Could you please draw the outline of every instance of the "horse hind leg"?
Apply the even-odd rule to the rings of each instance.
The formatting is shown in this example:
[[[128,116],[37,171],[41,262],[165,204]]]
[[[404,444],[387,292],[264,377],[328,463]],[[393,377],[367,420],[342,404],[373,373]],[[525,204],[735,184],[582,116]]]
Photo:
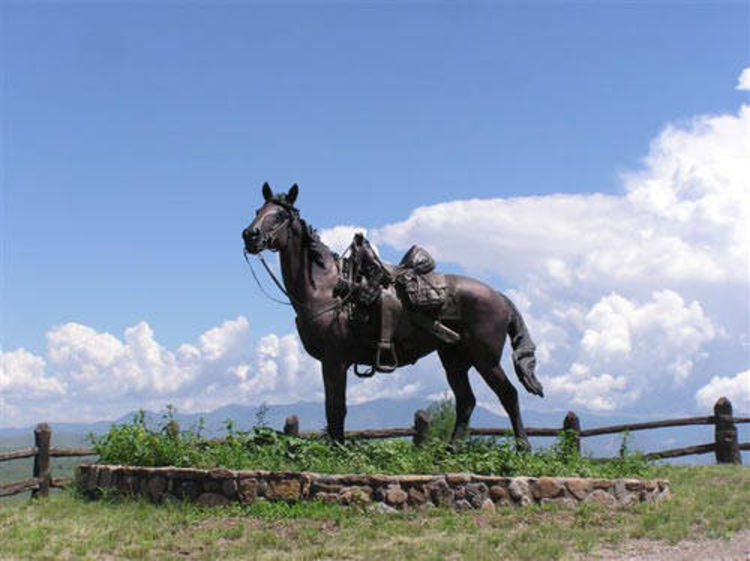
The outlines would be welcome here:
[[[516,440],[517,449],[520,451],[528,451],[531,449],[522,420],[519,404],[518,396],[518,392],[508,379],[503,369],[499,364],[499,357],[497,363],[486,362],[474,365],[485,381],[497,396],[509,416]]]
[[[438,353],[445,370],[447,379],[455,398],[456,419],[450,442],[468,435],[470,418],[476,404],[476,400],[468,379],[468,371],[471,365],[469,360],[458,351],[454,349],[445,349]]]

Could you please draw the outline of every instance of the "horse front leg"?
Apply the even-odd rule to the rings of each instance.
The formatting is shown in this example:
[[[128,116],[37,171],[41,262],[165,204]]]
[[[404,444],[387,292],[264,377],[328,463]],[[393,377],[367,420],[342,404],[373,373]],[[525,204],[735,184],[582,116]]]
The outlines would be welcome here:
[[[437,351],[445,370],[446,376],[455,398],[456,419],[450,442],[452,443],[469,435],[469,421],[476,404],[476,400],[468,378],[468,371],[471,365],[469,361],[460,349],[447,348]]]
[[[346,374],[346,365],[339,360],[331,359],[324,359],[322,362],[322,369],[325,392],[325,404],[327,424],[327,432],[329,436],[334,442],[344,443],[344,421],[346,413],[346,385],[347,381]]]

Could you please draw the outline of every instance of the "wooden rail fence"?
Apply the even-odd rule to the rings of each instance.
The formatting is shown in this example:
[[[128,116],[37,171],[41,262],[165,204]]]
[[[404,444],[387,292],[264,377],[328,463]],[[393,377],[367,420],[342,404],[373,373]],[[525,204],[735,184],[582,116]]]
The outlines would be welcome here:
[[[51,457],[91,456],[97,453],[92,449],[82,449],[56,448],[51,446],[51,427],[46,423],[40,423],[34,431],[35,445],[27,448],[0,453],[0,462],[31,457],[34,459],[32,478],[26,480],[8,483],[0,485],[0,497],[13,495],[27,491],[32,491],[32,497],[47,497],[50,488],[63,487],[72,481],[68,479],[56,479],[52,477],[50,461]]]
[[[566,430],[572,434],[574,447],[580,452],[580,438],[660,428],[693,425],[715,425],[714,442],[705,444],[644,454],[646,458],[652,460],[710,453],[714,451],[717,463],[742,464],[740,450],[750,450],[750,442],[739,443],[736,424],[750,423],[750,417],[733,417],[731,403],[724,396],[715,403],[713,415],[582,429],[577,415],[573,412],[567,413],[560,428],[525,428],[529,437],[556,437]],[[32,490],[32,497],[47,497],[50,488],[66,486],[71,480],[51,478],[50,457],[79,457],[96,455],[95,450],[90,448],[75,449],[57,448],[51,446],[51,429],[47,423],[40,423],[34,431],[35,445],[31,447],[0,453],[0,462],[34,457],[33,477],[29,479],[0,485],[0,497]],[[422,409],[415,413],[413,427],[350,431],[344,433],[347,439],[378,439],[411,437],[415,445],[420,445],[427,437],[430,427],[429,415]],[[295,414],[286,418],[283,430],[284,434],[307,438],[322,437],[324,432],[299,432],[299,419]],[[473,435],[494,436],[512,436],[512,430],[499,428],[472,428],[469,432]],[[224,439],[212,439],[211,442],[222,442]],[[177,427],[173,425],[172,430],[177,431]]]

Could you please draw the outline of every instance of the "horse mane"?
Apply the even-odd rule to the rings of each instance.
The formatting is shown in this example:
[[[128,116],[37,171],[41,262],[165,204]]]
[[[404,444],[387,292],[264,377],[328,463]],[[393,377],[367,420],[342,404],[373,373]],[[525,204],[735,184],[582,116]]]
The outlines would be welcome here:
[[[332,255],[332,251],[328,247],[321,239],[316,229],[306,222],[304,219],[300,218],[300,222],[302,227],[302,233],[303,245],[306,249],[311,262],[314,262],[321,266],[325,266],[325,254]]]
[[[304,219],[299,218],[301,226],[303,248],[307,251],[309,268],[308,274],[311,284],[315,287],[314,275],[312,270],[314,263],[323,268],[325,268],[325,256],[331,256],[335,262],[338,257],[321,239],[316,229],[309,224]]]
[[[302,241],[302,246],[307,252],[309,267],[309,277],[311,282],[315,287],[314,277],[312,273],[312,268],[315,263],[322,268],[325,268],[325,259],[326,255],[330,255],[336,261],[338,257],[321,239],[315,228],[300,217],[298,209],[288,199],[286,194],[278,194],[273,197],[272,201],[286,209],[290,214],[300,222]]]

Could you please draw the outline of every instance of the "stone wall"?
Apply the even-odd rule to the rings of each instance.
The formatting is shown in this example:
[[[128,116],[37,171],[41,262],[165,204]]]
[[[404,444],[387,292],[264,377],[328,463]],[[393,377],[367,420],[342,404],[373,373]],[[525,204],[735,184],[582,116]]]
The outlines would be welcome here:
[[[113,491],[128,495],[142,495],[155,502],[187,500],[206,505],[221,505],[237,502],[246,505],[258,500],[284,501],[317,500],[348,505],[371,505],[384,510],[396,509],[400,510],[428,505],[453,507],[458,510],[482,509],[494,510],[496,506],[511,505],[554,504],[574,506],[580,503],[590,503],[612,507],[664,500],[671,495],[669,480],[618,479],[614,480],[558,477],[498,477],[462,473],[439,475],[338,475],[299,472],[237,471],[219,468],[209,470],[167,467],[150,468],[93,464],[79,466],[78,479],[83,491],[95,498],[103,491]]]

